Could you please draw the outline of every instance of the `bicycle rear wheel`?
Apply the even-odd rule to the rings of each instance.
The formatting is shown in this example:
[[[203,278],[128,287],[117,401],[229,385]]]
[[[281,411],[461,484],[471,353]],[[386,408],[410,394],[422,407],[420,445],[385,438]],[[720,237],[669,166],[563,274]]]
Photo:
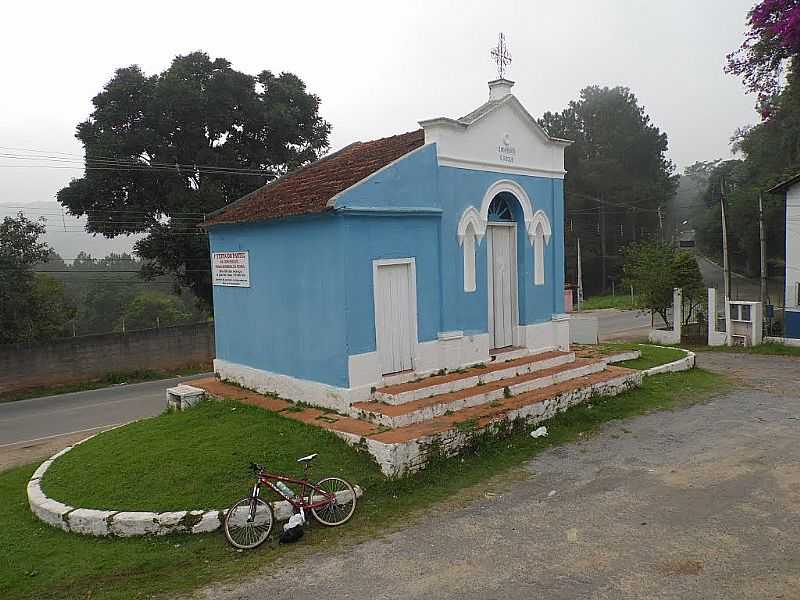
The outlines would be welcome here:
[[[225,516],[223,526],[226,539],[232,546],[238,549],[253,549],[260,545],[267,540],[274,523],[274,514],[271,504],[260,498],[245,497],[229,508]]]
[[[353,515],[356,505],[356,495],[355,490],[350,483],[340,478],[335,477],[331,477],[322,480],[315,486],[328,494],[335,494],[335,499],[331,502],[319,508],[312,508],[311,513],[319,523],[328,526],[336,526],[341,525],[348,521]]]

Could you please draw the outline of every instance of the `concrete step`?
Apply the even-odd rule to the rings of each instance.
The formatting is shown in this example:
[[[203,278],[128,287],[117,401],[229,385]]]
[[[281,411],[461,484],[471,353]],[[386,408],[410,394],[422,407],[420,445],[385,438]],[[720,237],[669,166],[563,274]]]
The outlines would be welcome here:
[[[377,425],[392,428],[399,428],[430,420],[469,408],[494,403],[521,394],[597,373],[606,370],[607,366],[603,360],[579,359],[571,362],[529,372],[470,387],[394,405],[373,401],[352,404],[350,415],[365,419]]]
[[[438,395],[465,389],[520,375],[531,373],[574,362],[576,355],[572,352],[548,351],[546,352],[519,357],[506,361],[497,360],[488,364],[446,374],[429,377],[415,381],[380,388],[373,393],[372,400],[378,402],[394,405],[398,405]]]
[[[524,347],[511,346],[503,348],[490,350],[489,353],[491,361],[504,362],[531,355],[531,350]],[[546,350],[550,350],[553,348],[549,348]]]
[[[523,422],[528,426],[541,423],[572,406],[586,401],[597,395],[615,395],[641,384],[642,372],[619,367],[609,366],[603,371],[531,391],[495,402],[468,408],[404,427],[383,431],[366,438],[369,451],[375,456],[385,474],[395,476],[415,471],[423,467],[432,457],[451,456],[470,444],[474,436],[485,433],[500,434],[511,430],[516,423]]]

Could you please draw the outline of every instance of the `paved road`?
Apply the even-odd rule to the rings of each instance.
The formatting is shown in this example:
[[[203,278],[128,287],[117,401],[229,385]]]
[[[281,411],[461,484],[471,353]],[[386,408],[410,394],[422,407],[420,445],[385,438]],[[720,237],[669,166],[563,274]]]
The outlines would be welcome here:
[[[438,599],[666,599],[729,600],[761,598],[800,599],[800,444],[800,398],[798,394],[798,360],[766,358],[775,382],[785,381],[787,385],[762,389],[746,387],[707,403],[606,425],[600,433],[583,442],[552,449],[526,464],[523,480],[487,487],[489,492],[463,507],[431,511],[407,529],[352,547],[281,562],[236,583],[215,586],[200,593],[205,598],[221,600],[253,600],[265,598]],[[727,369],[734,364],[741,381],[762,382],[763,361],[751,364],[752,356],[709,355],[708,367]]]
[[[623,311],[615,309],[602,309],[591,311],[584,311],[578,314],[597,317],[598,319],[600,341],[639,341],[646,340],[648,331],[651,325],[649,312],[631,311]],[[722,291],[724,287],[722,268],[701,255],[696,255],[697,261],[706,286],[719,289],[718,300],[720,310],[723,300]],[[758,279],[747,278],[735,273],[732,277],[732,295],[734,299],[753,300],[758,300],[760,295],[760,283]],[[768,281],[768,290],[772,297],[772,301],[782,305],[783,295],[783,278],[773,278]],[[656,316],[656,326],[660,327],[665,325],[660,317]]]
[[[731,294],[733,299],[757,301],[760,299],[760,282],[758,278],[748,278],[740,274],[733,273],[731,277]],[[723,270],[719,265],[700,255],[695,255],[706,286],[715,288],[719,290],[718,296],[721,303],[722,291],[724,289]],[[784,281],[783,277],[768,279],[768,293],[772,302],[777,305],[783,305],[784,287]]]
[[[578,315],[594,317],[598,319],[598,325],[600,341],[624,340],[629,341],[646,341],[648,332],[651,326],[651,313],[635,310],[600,309],[599,310],[583,311]],[[663,326],[663,320],[657,315],[655,319],[656,326]]]
[[[5,403],[0,403],[0,468],[21,462],[26,459],[34,460],[52,448],[59,449],[75,440],[113,425],[159,414],[165,407],[165,389],[180,382],[209,375],[203,374],[193,376],[140,383]]]

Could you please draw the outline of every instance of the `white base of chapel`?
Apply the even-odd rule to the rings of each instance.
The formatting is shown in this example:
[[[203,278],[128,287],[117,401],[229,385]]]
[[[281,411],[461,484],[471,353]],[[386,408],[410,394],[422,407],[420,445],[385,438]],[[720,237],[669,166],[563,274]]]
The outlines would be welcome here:
[[[414,359],[414,369],[403,373],[382,375],[378,351],[348,356],[349,379],[351,387],[343,388],[255,368],[221,359],[214,359],[214,371],[222,380],[236,383],[246,388],[262,393],[272,393],[286,399],[305,402],[312,405],[346,413],[352,403],[369,400],[375,388],[410,381],[431,375],[443,369],[451,371],[483,363],[490,362],[491,337],[488,333],[469,335],[460,331],[440,332],[436,340],[416,344]],[[526,349],[530,354],[554,350],[569,351],[569,315],[553,315],[553,320],[535,324],[517,326],[515,334],[515,345]]]

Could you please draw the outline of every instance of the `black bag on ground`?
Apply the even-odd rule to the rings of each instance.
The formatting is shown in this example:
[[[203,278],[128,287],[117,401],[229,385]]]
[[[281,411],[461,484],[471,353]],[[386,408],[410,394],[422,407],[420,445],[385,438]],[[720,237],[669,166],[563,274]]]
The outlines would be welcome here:
[[[293,543],[299,540],[304,534],[304,524],[305,522],[304,515],[296,513],[289,520],[285,525],[282,533],[279,539],[280,543]]]
[[[280,543],[293,543],[299,540],[304,534],[304,529],[302,525],[298,525],[283,531],[279,539]]]

